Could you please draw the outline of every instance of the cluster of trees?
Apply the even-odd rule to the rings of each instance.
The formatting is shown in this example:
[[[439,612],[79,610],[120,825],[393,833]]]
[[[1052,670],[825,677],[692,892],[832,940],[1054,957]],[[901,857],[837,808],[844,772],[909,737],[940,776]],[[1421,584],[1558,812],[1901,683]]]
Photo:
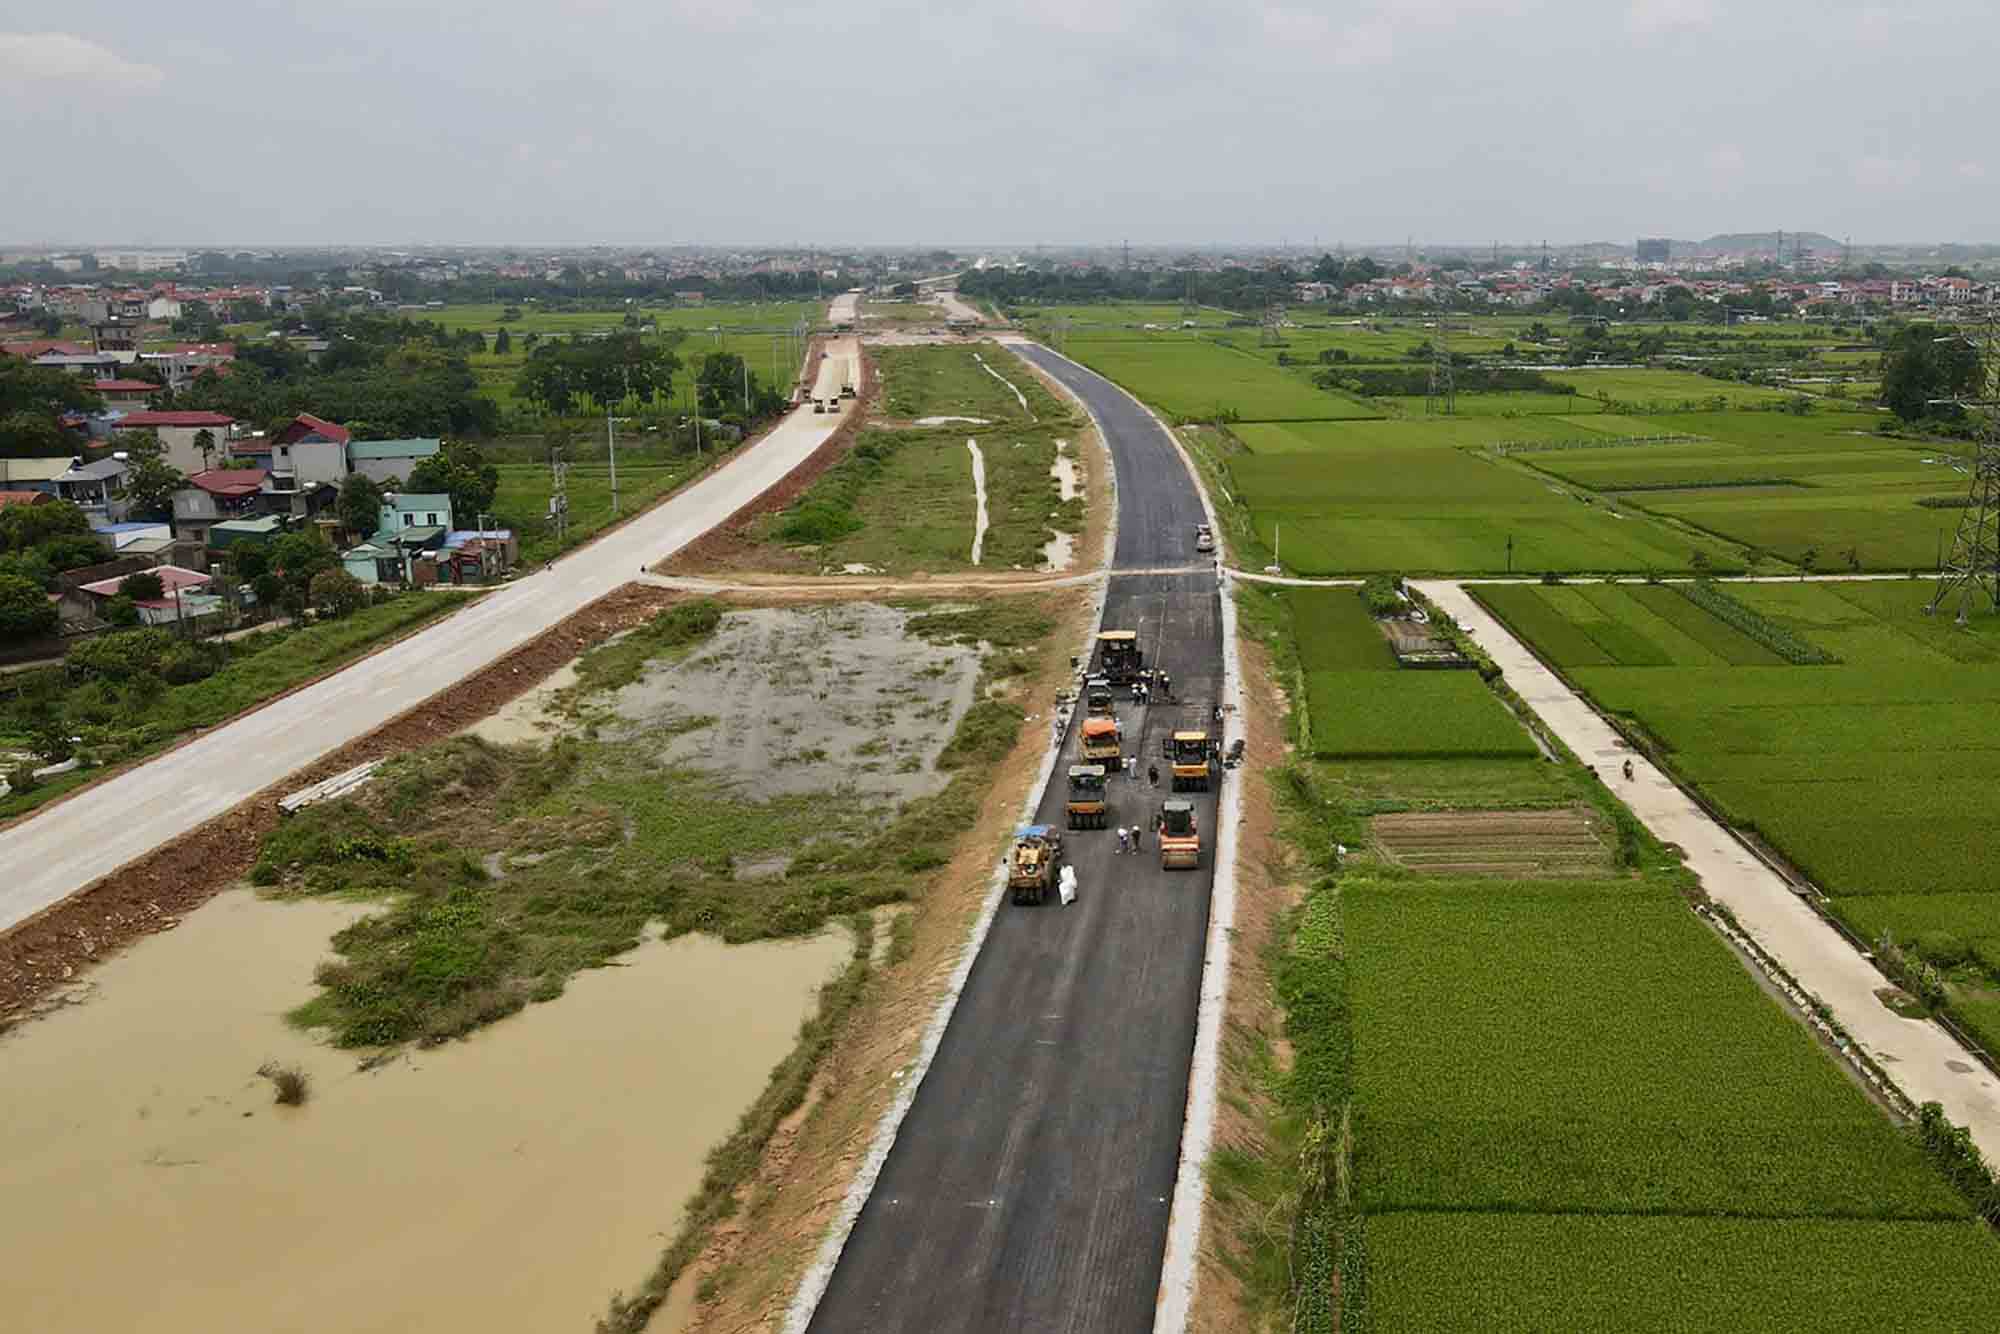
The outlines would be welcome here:
[[[80,442],[60,425],[60,415],[72,411],[92,411],[101,407],[101,398],[89,382],[65,371],[42,367],[18,358],[0,355],[0,457],[59,457],[75,453]]]
[[[533,350],[517,378],[516,391],[521,397],[557,415],[568,415],[588,400],[603,410],[634,398],[649,404],[666,395],[681,364],[673,349],[679,336],[650,337],[634,332],[620,332],[606,337],[543,342]]]
[[[1984,376],[1979,347],[1961,332],[1926,323],[1906,325],[1889,340],[1882,357],[1882,401],[1903,421],[1935,420],[1956,421],[1964,416],[1963,409],[1949,399],[1978,397]]]
[[[53,631],[57,621],[56,607],[47,600],[57,574],[98,562],[104,555],[82,510],[68,502],[0,507],[0,642],[36,637]]]
[[[485,346],[480,335],[450,331],[434,324],[318,308],[300,324],[331,344],[315,364],[291,337],[242,342],[226,375],[202,372],[191,386],[158,406],[225,411],[239,419],[274,427],[306,411],[342,422],[360,438],[490,434],[498,428],[498,407],[481,393],[465,356],[472,345]]]
[[[789,400],[773,386],[766,384],[756,372],[749,369],[743,357],[729,352],[711,352],[702,359],[696,377],[697,410],[704,416],[756,419],[784,410]]]

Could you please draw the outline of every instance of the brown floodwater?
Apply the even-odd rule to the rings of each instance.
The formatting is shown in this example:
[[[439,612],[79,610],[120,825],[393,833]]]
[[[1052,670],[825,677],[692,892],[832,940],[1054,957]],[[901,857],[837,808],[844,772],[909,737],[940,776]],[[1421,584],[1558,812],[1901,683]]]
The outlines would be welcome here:
[[[588,1330],[613,1290],[634,1288],[651,1268],[700,1176],[703,1159],[760,1091],[825,982],[852,951],[844,931],[799,942],[728,946],[705,936],[646,942],[611,967],[578,974],[560,999],[530,1008],[463,1041],[398,1057],[374,1071],[286,1026],[281,1015],[311,994],[310,973],[336,930],[368,909],[330,902],[270,903],[239,889],[219,896],[173,931],[144,941],[94,971],[85,997],[0,1039],[0,1325],[18,1330],[283,1331]],[[272,1060],[308,1071],[312,1096],[303,1108],[278,1108],[257,1067]]]

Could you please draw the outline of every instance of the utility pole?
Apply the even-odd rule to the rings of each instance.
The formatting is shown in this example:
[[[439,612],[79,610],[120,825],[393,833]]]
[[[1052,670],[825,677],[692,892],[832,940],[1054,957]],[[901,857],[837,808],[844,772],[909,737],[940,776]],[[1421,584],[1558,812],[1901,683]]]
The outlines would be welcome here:
[[[617,515],[619,507],[615,454],[615,418],[612,411],[607,409],[607,440],[610,475],[611,499],[611,509],[613,516]]]
[[[558,542],[559,548],[566,543],[568,509],[566,487],[567,462],[562,459],[559,445],[550,445],[550,459],[552,474],[552,491],[549,503],[549,517],[555,520],[558,528]]]

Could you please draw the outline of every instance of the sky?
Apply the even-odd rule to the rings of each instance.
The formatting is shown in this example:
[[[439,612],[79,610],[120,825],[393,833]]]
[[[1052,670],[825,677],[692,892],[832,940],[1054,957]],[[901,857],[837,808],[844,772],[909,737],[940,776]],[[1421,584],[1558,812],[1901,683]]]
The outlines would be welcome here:
[[[793,0],[355,0],[324,4],[183,0],[136,20],[129,0],[0,1],[0,244],[277,245],[356,244],[1133,245],[1579,242],[1785,228],[1873,242],[2000,241],[2000,82],[1990,77],[2000,12],[1989,0],[1236,0],[1042,0],[810,3]]]

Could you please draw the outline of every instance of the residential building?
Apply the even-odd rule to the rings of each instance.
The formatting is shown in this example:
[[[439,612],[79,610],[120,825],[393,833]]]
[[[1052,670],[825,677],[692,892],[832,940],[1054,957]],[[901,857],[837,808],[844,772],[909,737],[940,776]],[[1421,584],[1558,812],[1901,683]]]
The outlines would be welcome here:
[[[195,473],[189,478],[190,486],[173,494],[174,527],[177,535],[207,544],[210,529],[216,524],[231,519],[254,516],[262,508],[260,500],[268,474],[261,469],[223,469]]]
[[[22,492],[41,492],[55,499],[61,495],[57,479],[69,471],[76,460],[70,457],[37,457],[33,458],[0,458],[0,490]]]
[[[55,479],[58,496],[81,507],[92,519],[116,523],[124,518],[129,508],[126,498],[126,479],[131,469],[127,461],[114,457],[87,464],[76,464]]]
[[[348,476],[348,454],[350,434],[346,428],[308,414],[301,414],[277,432],[268,441],[268,464],[278,489],[300,489],[317,482],[337,486]],[[289,478],[289,486],[276,480]]]
[[[405,493],[385,494],[379,512],[378,535],[390,536],[416,528],[438,528],[441,535],[454,529],[450,495],[445,493]]]
[[[127,549],[141,543],[158,539],[172,540],[171,524],[162,522],[136,521],[94,523],[92,532],[114,556],[127,554]]]
[[[342,563],[347,572],[364,585],[403,582],[405,564],[403,553],[392,541],[369,541],[348,549],[341,557]]]
[[[291,522],[287,515],[267,514],[260,517],[226,520],[213,524],[208,531],[207,545],[212,550],[226,550],[239,544],[256,545],[268,544],[289,530]]]
[[[162,625],[219,612],[219,599],[212,597],[203,598],[213,580],[210,574],[173,565],[161,565],[150,571],[159,577],[163,586],[163,597],[135,602],[143,625]],[[120,586],[126,576],[121,575],[80,585],[76,594],[87,600],[90,613],[102,620],[104,605],[119,595]]]
[[[113,435],[132,430],[152,430],[162,444],[164,461],[182,473],[191,475],[212,468],[217,460],[227,457],[226,448],[235,427],[235,420],[226,414],[209,411],[146,411],[127,414],[113,423]],[[205,431],[209,440],[209,448],[204,452],[199,439]]]
[[[141,411],[149,409],[154,397],[163,387],[150,381],[130,379],[97,380],[93,386],[102,398],[107,408],[124,411]]]
[[[438,454],[441,446],[440,439],[418,439],[351,441],[348,446],[348,460],[352,471],[369,477],[380,484],[406,481],[417,464]]]

